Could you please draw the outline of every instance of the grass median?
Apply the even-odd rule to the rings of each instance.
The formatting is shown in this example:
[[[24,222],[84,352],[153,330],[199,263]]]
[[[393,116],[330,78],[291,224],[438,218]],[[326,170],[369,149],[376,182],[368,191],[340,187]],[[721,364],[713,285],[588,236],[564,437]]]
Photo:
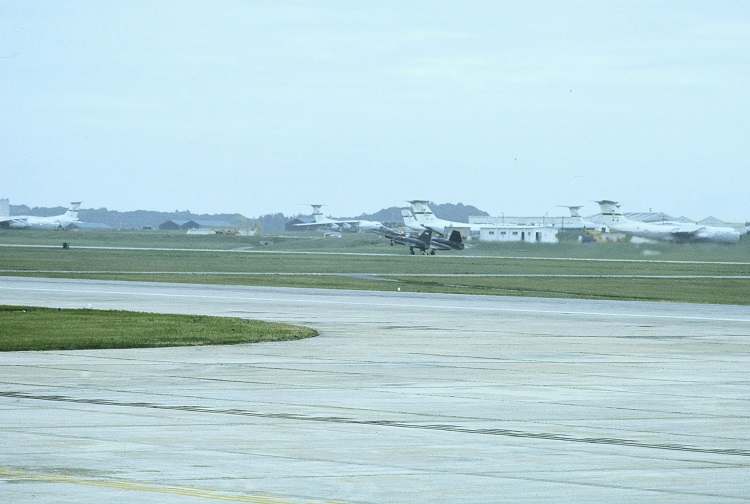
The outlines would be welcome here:
[[[313,329],[289,324],[219,317],[183,315],[168,315],[136,312],[77,309],[57,309],[15,306],[0,306],[0,351],[93,349],[217,345],[296,340],[316,336],[318,332]]]
[[[116,232],[77,233],[0,230],[0,275],[85,279],[370,290],[631,300],[652,300],[701,303],[750,304],[750,240],[744,239],[737,245],[659,243],[640,246],[631,243],[585,244],[568,241],[555,245],[503,244],[473,242],[465,254],[446,252],[434,257],[410,256],[404,247],[391,247],[381,238],[365,234],[348,235],[338,241],[319,238],[272,238],[269,246],[260,246],[258,237],[203,237],[172,233]],[[63,238],[71,240],[71,248],[3,247],[9,243],[37,245],[59,243]],[[87,249],[78,246],[140,246],[163,247],[155,250]],[[396,255],[353,255],[349,252],[387,253]],[[333,255],[342,250],[348,254]]]

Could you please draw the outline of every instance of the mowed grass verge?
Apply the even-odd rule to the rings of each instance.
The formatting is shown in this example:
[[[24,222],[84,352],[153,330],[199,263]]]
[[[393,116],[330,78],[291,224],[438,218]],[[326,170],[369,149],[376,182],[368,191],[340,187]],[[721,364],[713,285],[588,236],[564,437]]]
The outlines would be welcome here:
[[[0,248],[0,276],[26,276],[89,279],[287,287],[498,295],[600,299],[667,301],[750,305],[750,242],[745,241],[732,247],[664,244],[652,245],[665,252],[658,258],[667,257],[680,262],[614,260],[610,257],[590,258],[573,258],[573,244],[561,244],[560,248],[548,249],[564,258],[463,257],[448,252],[436,257],[410,256],[407,251],[401,256],[260,253],[171,250],[38,249],[25,247]],[[603,244],[587,247],[578,244],[576,251],[594,251],[603,256],[639,255],[638,248],[630,244]],[[699,263],[687,262],[694,255],[720,262]],[[505,277],[496,275],[545,275],[549,276]],[[315,244],[324,240],[308,240]],[[444,276],[450,274],[475,276]],[[386,246],[390,250],[403,250]],[[694,278],[669,278],[681,276]]]
[[[138,312],[79,309],[58,309],[0,305],[0,351],[98,349],[212,345],[251,343],[294,340],[316,336],[318,332],[313,329],[289,324],[221,317],[155,314]]]
[[[406,247],[390,246],[388,240],[374,233],[345,233],[341,239],[325,239],[320,232],[296,232],[283,236],[268,236],[258,237],[207,235],[188,235],[184,232],[156,231],[126,231],[110,230],[106,231],[8,230],[0,229],[0,244],[18,244],[41,245],[60,247],[63,242],[69,242],[72,249],[83,246],[140,247],[154,247],[188,249],[252,250],[270,252],[277,251],[381,253],[400,255],[410,255]],[[625,243],[582,244],[577,241],[577,233],[563,233],[558,244],[498,243],[470,241],[468,249],[438,254],[452,256],[471,255],[626,259],[698,260],[703,261],[750,261],[750,235],[734,245],[705,243],[679,244],[665,242],[641,245]]]

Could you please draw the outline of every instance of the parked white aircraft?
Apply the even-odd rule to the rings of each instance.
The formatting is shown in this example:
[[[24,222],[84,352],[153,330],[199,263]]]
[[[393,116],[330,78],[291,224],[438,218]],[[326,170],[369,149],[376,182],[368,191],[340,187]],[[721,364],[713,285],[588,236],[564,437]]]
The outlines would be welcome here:
[[[478,233],[481,228],[489,225],[482,224],[473,224],[462,222],[450,221],[436,217],[428,204],[428,200],[409,200],[410,209],[402,209],[402,216],[404,219],[404,224],[411,229],[416,230],[430,229],[443,235],[449,234],[451,230],[457,230],[462,231],[464,235],[475,232]]]
[[[0,200],[0,227],[16,229],[36,228],[47,229],[65,229],[79,222],[77,209],[81,206],[81,202],[71,202],[69,208],[65,213],[58,215],[45,217],[22,215],[13,216],[9,215],[9,204],[7,199]]]
[[[402,208],[401,211],[402,218],[405,226],[410,229],[415,231],[419,230],[420,231],[426,229],[416,219],[410,208]]]
[[[619,209],[620,205],[617,201],[605,200],[597,201],[601,210],[600,221],[607,226],[610,230],[648,239],[672,241],[677,242],[687,242],[706,241],[728,243],[736,243],[740,238],[740,233],[735,229],[728,227],[707,226],[693,223],[669,222],[649,223],[632,220],[624,216]]]
[[[404,219],[404,224],[411,229],[418,230],[429,229],[444,236],[449,236],[452,230],[458,230],[464,236],[472,234],[479,234],[480,230],[484,228],[492,228],[494,229],[507,227],[515,230],[526,227],[533,228],[533,226],[528,226],[508,224],[482,224],[461,222],[445,220],[435,216],[429,205],[429,202],[425,200],[410,200],[410,209],[402,209],[402,216]]]
[[[321,210],[322,204],[312,204],[313,212],[312,214],[313,222],[294,224],[298,227],[326,227],[339,230],[353,228],[359,231],[373,231],[385,228],[381,222],[357,219],[345,220],[333,219],[324,215]]]
[[[570,229],[597,230],[606,231],[606,226],[596,223],[585,218],[580,215],[580,210],[584,206],[576,205],[559,205],[560,207],[569,209],[570,217],[565,219],[563,222],[564,227]]]

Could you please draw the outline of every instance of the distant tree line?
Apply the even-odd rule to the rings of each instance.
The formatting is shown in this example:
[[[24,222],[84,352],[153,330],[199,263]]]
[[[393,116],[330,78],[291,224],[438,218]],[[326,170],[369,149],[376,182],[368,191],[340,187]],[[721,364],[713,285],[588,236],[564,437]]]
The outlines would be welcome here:
[[[437,216],[444,219],[462,222],[468,222],[469,216],[486,216],[490,214],[471,205],[465,205],[462,203],[444,203],[440,204],[431,202],[430,207]],[[402,222],[401,207],[392,206],[378,211],[371,214],[362,214],[353,218],[358,219],[379,221],[380,222]]]
[[[167,220],[208,220],[225,221],[240,228],[254,225],[255,221],[237,213],[229,214],[199,214],[193,213],[188,210],[177,210],[169,212],[142,210],[128,211],[123,212],[109,209],[104,207],[95,209],[80,209],[78,213],[80,220],[84,222],[102,224],[115,229],[141,229],[147,227],[156,228]],[[35,215],[42,216],[59,215],[66,211],[68,207],[35,207],[31,208],[25,205],[11,205],[11,215]]]

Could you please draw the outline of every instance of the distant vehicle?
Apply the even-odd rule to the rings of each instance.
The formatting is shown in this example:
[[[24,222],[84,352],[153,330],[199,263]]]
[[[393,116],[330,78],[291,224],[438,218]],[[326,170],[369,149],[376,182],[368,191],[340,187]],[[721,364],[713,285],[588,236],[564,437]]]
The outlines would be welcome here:
[[[7,200],[3,200],[3,202],[0,206],[0,227],[14,229],[26,229],[30,228],[43,229],[67,229],[80,222],[78,218],[78,212],[81,202],[71,202],[68,210],[64,213],[59,215],[44,217],[23,215],[9,216],[9,206]]]
[[[343,220],[339,219],[333,219],[324,215],[321,210],[323,204],[312,204],[313,212],[312,214],[313,222],[299,223],[293,225],[296,227],[328,228],[339,231],[346,229],[352,229],[358,231],[375,231],[385,228],[381,222],[358,219]]]
[[[619,209],[620,203],[610,200],[597,201],[601,210],[601,215],[600,219],[610,230],[638,237],[654,240],[660,240],[684,243],[689,242],[705,242],[736,243],[740,238],[740,233],[733,228],[667,221],[655,223],[650,223],[633,220],[624,216]]]

